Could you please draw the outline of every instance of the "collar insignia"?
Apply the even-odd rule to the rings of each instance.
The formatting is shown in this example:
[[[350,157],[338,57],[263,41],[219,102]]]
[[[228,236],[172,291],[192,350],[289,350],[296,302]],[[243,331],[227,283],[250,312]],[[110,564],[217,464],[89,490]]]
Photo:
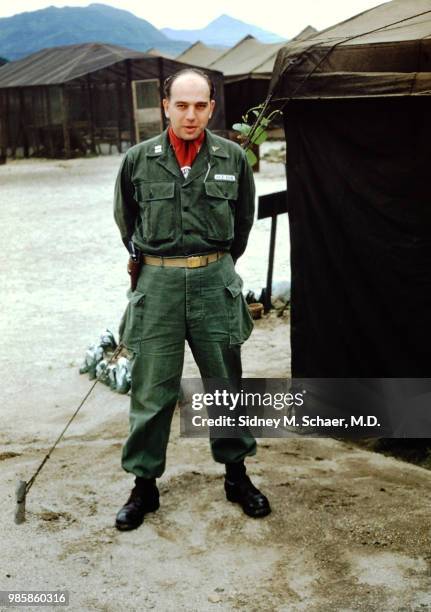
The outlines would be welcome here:
[[[213,146],[211,147],[213,152],[217,151],[220,147],[218,146]]]

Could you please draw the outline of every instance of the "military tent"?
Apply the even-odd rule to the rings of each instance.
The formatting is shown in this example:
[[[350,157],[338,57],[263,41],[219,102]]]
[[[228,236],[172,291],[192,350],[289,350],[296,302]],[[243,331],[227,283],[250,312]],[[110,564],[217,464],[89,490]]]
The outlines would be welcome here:
[[[290,222],[292,280],[291,329],[293,375],[299,377],[428,377],[431,360],[431,204],[429,173],[431,148],[431,0],[393,0],[325,30],[308,40],[291,43],[278,53],[270,88],[271,104],[284,107],[287,156],[288,203]]]
[[[161,49],[154,48],[150,48],[145,51],[147,54],[159,57],[163,57],[169,59],[175,59],[175,56],[169,53],[159,50]]]
[[[264,44],[251,35],[247,35],[209,65],[210,68],[223,72],[224,76],[225,99],[226,107],[226,122],[228,129],[236,122],[241,121],[241,117],[248,109],[261,103],[265,100],[277,52],[284,46],[285,42]]]
[[[123,150],[123,143],[127,146],[159,133],[166,124],[161,105],[163,82],[165,77],[189,65],[168,58],[144,53],[119,46],[99,43],[89,43],[44,49],[22,59],[8,63],[0,68],[0,152],[13,155],[22,150],[24,155],[69,156],[75,151],[98,151],[103,144]],[[222,74],[209,69],[219,93],[216,108],[210,126],[213,130],[225,130],[225,124]]]
[[[177,61],[188,63],[205,68],[209,67],[220,56],[225,53],[226,49],[224,48],[216,48],[205,45],[202,41],[198,41],[194,43],[179,55],[176,57]]]
[[[227,129],[231,128],[234,123],[240,121],[245,112],[250,108],[261,104],[266,98],[276,56],[279,49],[284,46],[286,42],[276,43],[263,43],[251,35],[247,35],[235,45],[228,49],[210,47],[199,41],[195,43],[175,58],[180,61],[194,64],[203,68],[221,71],[224,75],[224,88],[226,121]],[[308,26],[292,40],[305,39],[317,32],[314,28]]]

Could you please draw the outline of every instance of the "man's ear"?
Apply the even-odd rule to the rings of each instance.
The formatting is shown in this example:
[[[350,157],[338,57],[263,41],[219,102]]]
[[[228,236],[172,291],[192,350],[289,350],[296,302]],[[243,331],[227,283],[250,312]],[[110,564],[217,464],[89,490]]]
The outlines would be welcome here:
[[[169,100],[165,98],[164,97],[162,101],[163,105],[164,111],[166,118],[169,118],[169,113],[168,109],[169,105]]]
[[[210,100],[210,111],[209,118],[211,118],[212,117],[215,105],[215,100]]]

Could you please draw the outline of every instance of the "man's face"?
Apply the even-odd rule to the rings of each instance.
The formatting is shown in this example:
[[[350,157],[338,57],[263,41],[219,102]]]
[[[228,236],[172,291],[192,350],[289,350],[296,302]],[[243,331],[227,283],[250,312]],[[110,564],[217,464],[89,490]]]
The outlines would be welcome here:
[[[185,74],[175,79],[171,87],[171,94],[169,99],[163,99],[163,104],[166,116],[170,119],[170,123],[175,134],[179,137],[185,140],[192,140],[197,138],[203,131],[206,127],[211,116],[215,105],[215,101],[210,99],[210,93],[208,84],[204,78],[196,74]]]

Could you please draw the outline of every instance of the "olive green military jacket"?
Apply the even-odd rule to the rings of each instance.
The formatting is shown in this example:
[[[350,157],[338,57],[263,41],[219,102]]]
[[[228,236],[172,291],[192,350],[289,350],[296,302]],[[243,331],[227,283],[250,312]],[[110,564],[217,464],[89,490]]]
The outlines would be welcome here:
[[[252,171],[247,161],[244,150],[237,144],[214,134],[205,129],[206,137],[186,179],[182,174],[169,140],[167,130],[158,136],[131,147],[127,152],[121,165],[115,187],[114,216],[125,245],[131,240],[146,254],[169,256],[180,256],[212,252],[218,250],[230,251],[234,261],[244,253],[254,216],[255,189]]]

